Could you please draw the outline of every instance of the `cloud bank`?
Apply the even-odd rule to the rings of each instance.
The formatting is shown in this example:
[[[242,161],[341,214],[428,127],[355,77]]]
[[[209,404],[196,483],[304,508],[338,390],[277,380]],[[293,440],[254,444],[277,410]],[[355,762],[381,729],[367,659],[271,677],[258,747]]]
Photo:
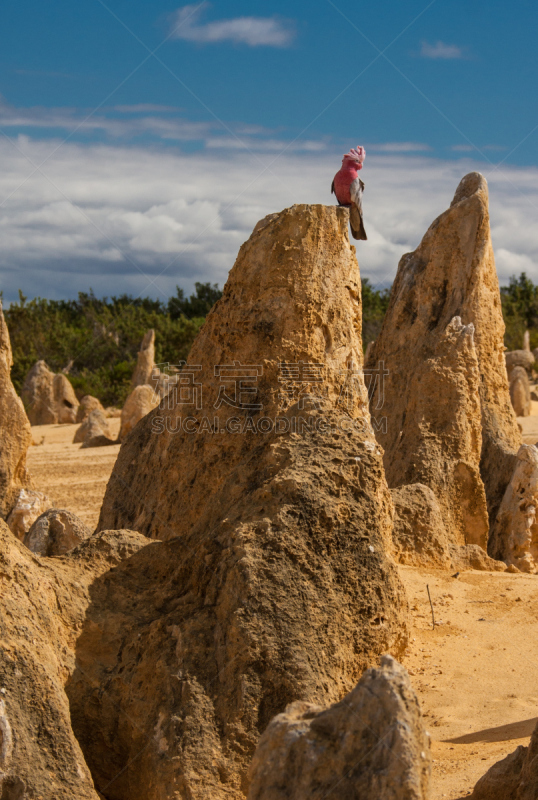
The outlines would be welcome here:
[[[462,48],[456,45],[443,43],[442,41],[438,41],[434,44],[431,44],[424,40],[421,45],[420,55],[425,58],[446,60],[463,59],[466,57]]]
[[[19,287],[29,296],[72,297],[91,286],[98,295],[128,293],[167,298],[178,284],[190,292],[195,281],[215,281],[223,285],[240,247],[261,217],[295,203],[333,203],[329,184],[341,161],[341,152],[266,154],[262,158],[242,152],[209,150],[188,154],[168,149],[69,143],[59,148],[40,170],[36,169],[54,150],[57,143],[19,137],[15,147],[5,140],[0,141],[0,287],[8,301],[16,298]],[[501,282],[524,270],[538,281],[538,229],[535,223],[538,206],[538,168],[488,169],[469,159],[447,161],[416,155],[403,155],[369,154],[364,171],[366,186],[364,202],[368,241],[358,243],[357,252],[362,273],[383,286],[393,281],[400,255],[414,249],[435,217],[447,208],[460,178],[469,171],[479,168],[489,180],[493,240]]]
[[[294,30],[289,21],[280,19],[276,17],[240,17],[201,24],[200,19],[204,12],[210,6],[209,2],[198,5],[187,5],[177,10],[171,17],[171,33],[170,38],[187,40],[207,44],[225,42],[230,42],[238,44],[245,44],[251,47],[265,46],[276,47],[288,47],[294,39]]]

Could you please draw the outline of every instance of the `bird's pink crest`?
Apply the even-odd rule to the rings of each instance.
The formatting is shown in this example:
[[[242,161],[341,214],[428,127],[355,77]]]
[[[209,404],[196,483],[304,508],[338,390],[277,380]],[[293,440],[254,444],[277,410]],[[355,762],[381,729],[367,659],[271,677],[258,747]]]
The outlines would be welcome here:
[[[349,152],[343,156],[343,160],[353,161],[355,164],[358,170],[362,169],[363,164],[365,157],[365,148],[361,146],[357,146],[357,148],[351,148]]]

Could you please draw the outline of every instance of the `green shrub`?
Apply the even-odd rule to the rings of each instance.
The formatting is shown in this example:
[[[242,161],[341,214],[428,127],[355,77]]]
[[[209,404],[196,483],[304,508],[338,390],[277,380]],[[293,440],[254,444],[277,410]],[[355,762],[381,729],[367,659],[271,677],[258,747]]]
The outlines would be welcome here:
[[[20,292],[18,301],[4,311],[11,338],[14,359],[12,378],[16,390],[20,392],[27,372],[40,359],[45,360],[51,370],[57,372],[65,368],[79,398],[86,394],[96,395],[104,405],[122,405],[130,389],[130,380],[136,361],[141,340],[148,329],[156,329],[156,363],[176,363],[186,359],[191,346],[204,321],[204,316],[192,316],[193,310],[199,307],[208,308],[207,286],[214,293],[216,289],[208,284],[197,284],[197,294],[184,301],[191,317],[178,313],[172,316],[167,305],[149,298],[133,298],[127,295],[117,297],[97,299],[92,292],[79,294],[78,300],[59,301],[36,298],[30,301]]]

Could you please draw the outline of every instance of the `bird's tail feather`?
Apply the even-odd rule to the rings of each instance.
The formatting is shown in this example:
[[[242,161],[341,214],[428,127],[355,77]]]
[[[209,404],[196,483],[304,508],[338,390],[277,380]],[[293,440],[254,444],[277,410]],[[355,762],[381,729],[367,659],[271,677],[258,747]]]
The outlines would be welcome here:
[[[365,230],[361,212],[354,203],[350,209],[350,224],[353,237],[358,240],[367,240],[367,236]]]

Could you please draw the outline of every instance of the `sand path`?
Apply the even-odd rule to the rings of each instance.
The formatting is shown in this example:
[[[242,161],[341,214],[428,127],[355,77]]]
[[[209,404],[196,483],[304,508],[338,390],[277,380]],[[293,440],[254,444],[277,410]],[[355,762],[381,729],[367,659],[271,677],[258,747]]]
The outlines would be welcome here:
[[[476,781],[492,764],[514,750],[518,744],[527,744],[538,714],[538,576],[467,571],[454,578],[447,572],[401,566],[400,572],[407,589],[412,612],[412,639],[404,661],[419,697],[431,737],[434,762],[432,800],[463,798],[470,792]],[[107,482],[120,446],[82,450],[72,443],[76,425],[53,425],[33,427],[34,442],[41,443],[30,449],[28,461],[37,488],[47,493],[59,507],[67,508],[83,519],[93,529],[96,525]],[[437,624],[433,630],[426,585],[430,587]],[[525,423],[529,428],[538,421],[537,416]],[[116,435],[120,420],[111,420]]]
[[[34,446],[29,449],[27,462],[36,489],[45,492],[51,499],[56,507],[66,509],[76,514],[93,530],[97,525],[99,514],[107,483],[119,451],[120,445],[95,448],[81,449],[81,444],[72,444],[75,432],[79,426],[75,425],[45,425],[32,427]],[[115,437],[119,434],[120,419],[109,419],[109,425]]]

